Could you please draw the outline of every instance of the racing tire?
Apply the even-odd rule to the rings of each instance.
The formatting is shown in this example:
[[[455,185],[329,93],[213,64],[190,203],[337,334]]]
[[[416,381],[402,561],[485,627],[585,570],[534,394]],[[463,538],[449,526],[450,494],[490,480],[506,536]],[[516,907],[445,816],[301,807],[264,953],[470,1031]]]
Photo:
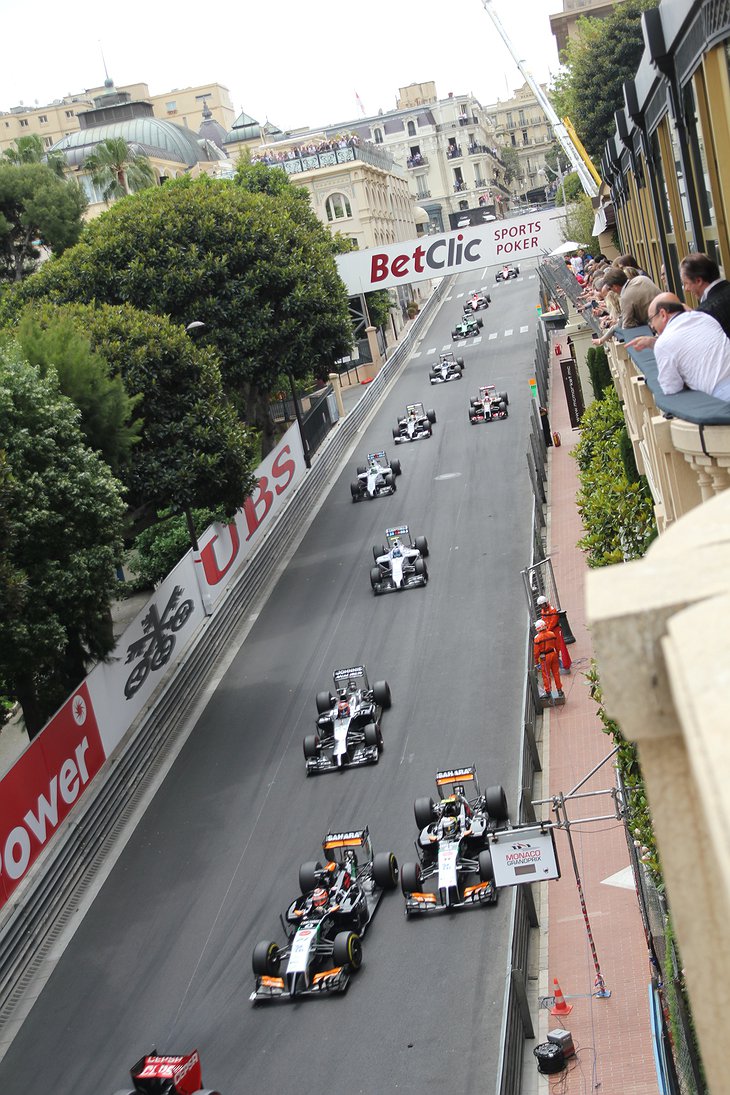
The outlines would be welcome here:
[[[397,488],[396,486],[395,477],[392,473],[387,473],[384,478],[385,485],[395,492]]]
[[[491,304],[491,295],[487,294],[486,298],[487,302],[487,304]]]
[[[386,554],[386,549],[382,544],[379,548],[376,544],[372,547],[373,558],[376,563],[379,557]]]
[[[508,393],[506,392],[500,392],[499,395],[500,400],[506,404],[507,405],[509,405],[509,400]]]
[[[366,473],[367,469],[365,465],[361,465],[356,467],[356,474],[360,475]]]
[[[299,869],[299,885],[301,894],[307,894],[313,891],[317,886],[318,882],[316,872],[321,871],[323,865],[318,861],[309,861],[302,864]]]
[[[389,709],[392,703],[390,687],[386,681],[376,681],[373,686],[373,698],[376,704],[384,710]]]
[[[333,961],[335,966],[347,967],[353,972],[358,970],[362,963],[362,949],[360,937],[355,931],[344,931],[338,933],[335,937],[333,945]]]
[[[452,331],[452,339],[454,340],[458,340],[461,336],[458,332],[454,331]]]
[[[414,545],[420,553],[423,558],[427,557],[429,553],[427,538],[423,536],[417,536],[414,540]]]
[[[470,396],[469,404],[471,408],[475,407],[478,401],[474,398]]]
[[[469,420],[472,425],[476,424],[477,423],[477,419],[475,415],[470,414],[469,416]]]
[[[501,785],[494,785],[486,789],[485,798],[485,803],[488,815],[492,819],[498,821],[507,821],[509,816],[507,798],[504,789]]]
[[[126,1089],[115,1092],[114,1095],[137,1095],[137,1091],[130,1089]]]
[[[357,503],[360,499],[360,484],[355,482],[351,482],[350,488],[353,502]]]
[[[402,470],[400,460],[391,460],[390,465],[391,471],[396,478],[402,474]]]
[[[379,737],[377,727],[375,723],[366,723],[363,729],[364,739],[365,746],[369,748],[379,745]]]
[[[319,750],[320,740],[318,736],[314,734],[306,735],[303,740],[303,750],[305,758],[306,759],[316,758]]]
[[[517,266],[514,267],[515,275],[515,276],[519,274],[519,267]]]
[[[394,440],[396,440],[400,438],[400,430],[395,428],[392,428],[392,436]]]
[[[426,411],[426,417],[432,425],[436,423],[436,415],[435,410],[431,409]]]
[[[381,573],[379,567],[372,567],[370,571],[370,581],[372,589],[375,591],[380,584],[381,580]]]
[[[419,833],[434,821],[435,813],[435,805],[433,799],[429,796],[423,796],[418,798],[414,802],[414,816]]]
[[[322,691],[317,693],[316,698],[316,703],[318,714],[324,714],[330,711],[336,699],[329,691]]]
[[[279,947],[276,943],[269,941],[262,941],[255,946],[252,957],[252,966],[254,975],[259,976],[276,976],[279,970],[280,964],[280,951]]]
[[[403,864],[400,870],[400,881],[402,893],[406,896],[412,893],[423,893],[422,870],[419,863],[408,862]]]
[[[414,564],[414,571],[416,575],[423,578],[425,585],[428,580],[428,571],[424,559],[419,557],[416,560]]]
[[[373,859],[372,875],[375,882],[382,890],[393,890],[397,886],[400,873],[396,856],[392,853],[376,853]]]
[[[483,319],[478,317],[477,321],[477,325],[481,330],[483,327]]]
[[[464,359],[462,358],[457,358],[456,361],[457,366],[461,369],[465,368],[464,367]]]
[[[432,369],[429,373],[429,378],[431,382],[434,382],[437,378],[437,373],[433,370]]]
[[[502,413],[504,417],[507,417],[508,415],[506,404],[502,400],[499,404],[499,409],[501,413]]]
[[[479,877],[481,882],[494,882],[494,872],[491,852],[487,849],[483,849],[479,854],[478,862],[479,864]]]

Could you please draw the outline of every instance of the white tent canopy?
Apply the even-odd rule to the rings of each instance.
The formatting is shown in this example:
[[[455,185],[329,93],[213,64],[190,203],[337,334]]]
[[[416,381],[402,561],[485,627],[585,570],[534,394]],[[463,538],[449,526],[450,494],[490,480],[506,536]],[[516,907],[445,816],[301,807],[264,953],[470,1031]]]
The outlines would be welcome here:
[[[573,241],[567,241],[549,253],[552,256],[558,256],[565,255],[580,249],[584,249],[586,245]]]

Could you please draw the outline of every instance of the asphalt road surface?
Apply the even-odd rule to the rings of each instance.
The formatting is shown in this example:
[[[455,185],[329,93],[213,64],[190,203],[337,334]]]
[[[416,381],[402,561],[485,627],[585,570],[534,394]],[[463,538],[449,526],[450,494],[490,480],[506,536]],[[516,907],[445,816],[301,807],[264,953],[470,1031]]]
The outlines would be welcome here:
[[[531,493],[525,463],[538,296],[534,267],[529,263],[518,280],[495,286],[493,269],[483,278],[461,275],[353,453],[203,714],[0,1066],[2,1095],[105,1095],[125,1087],[129,1066],[153,1045],[166,1054],[200,1048],[205,1082],[225,1095],[259,1092],[281,1095],[324,1090],[339,1093],[491,1092],[496,1082],[507,959],[509,892],[495,906],[406,921],[400,889],[385,896],[363,942],[364,963],[345,995],[263,1007],[250,1005],[252,948],[261,938],[284,942],[277,918],[296,894],[299,863],[319,857],[325,831],[369,825],[375,850],[414,860],[413,798],[435,793],[434,774],[439,767],[477,763],[481,785],[503,783],[512,807],[516,798],[525,664],[526,612],[520,572],[530,561]],[[332,669],[359,663],[392,687],[393,705],[383,718],[385,750],[379,765],[305,779],[302,738],[314,730],[316,691],[330,687]],[[429,586],[375,599],[370,590],[371,545],[382,543],[385,527],[402,522],[429,539]],[[481,337],[453,348],[466,359],[463,380],[430,387],[428,364],[448,344],[467,289],[483,285],[492,292]],[[384,447],[404,467],[395,496],[352,505],[348,483],[367,452]],[[418,399],[437,411],[432,439],[395,447],[390,432],[406,402]],[[509,392],[509,419],[470,426],[467,401],[483,382]]]

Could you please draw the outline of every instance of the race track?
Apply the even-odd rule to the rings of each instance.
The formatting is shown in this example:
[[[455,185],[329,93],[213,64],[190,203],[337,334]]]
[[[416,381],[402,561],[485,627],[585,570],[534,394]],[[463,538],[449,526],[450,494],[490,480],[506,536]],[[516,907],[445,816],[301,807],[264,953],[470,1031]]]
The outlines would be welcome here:
[[[495,1088],[507,955],[509,892],[493,907],[406,922],[400,890],[385,897],[363,943],[364,963],[346,995],[259,1008],[250,1006],[252,948],[259,939],[284,940],[277,918],[297,892],[298,865],[318,856],[326,829],[370,826],[375,849],[414,859],[413,798],[435,793],[433,775],[438,767],[477,763],[482,785],[502,782],[515,805],[525,669],[526,611],[520,573],[530,560],[532,497],[526,468],[538,294],[533,263],[522,266],[520,280],[494,286],[494,277],[458,277],[411,359],[358,444],[146,813],[0,1066],[0,1091],[8,1095],[108,1095],[124,1087],[130,1065],[153,1045],[170,1054],[200,1048],[205,1082],[225,1095],[293,1095],[310,1091],[361,1093],[490,1092]],[[388,679],[394,704],[383,720],[385,751],[377,766],[305,779],[301,738],[314,730],[316,692],[330,686],[332,669],[363,662],[372,680]],[[429,585],[376,599],[368,587],[372,545],[382,543],[385,526],[402,522],[429,539]],[[431,387],[428,382],[429,350],[447,347],[467,289],[486,285],[492,294],[480,341],[455,349],[466,361],[463,380]],[[367,451],[384,447],[404,467],[395,496],[353,505],[348,484]],[[418,398],[437,412],[432,439],[395,447],[390,430],[407,402]],[[510,394],[509,419],[470,427],[467,402],[481,383],[493,383]]]

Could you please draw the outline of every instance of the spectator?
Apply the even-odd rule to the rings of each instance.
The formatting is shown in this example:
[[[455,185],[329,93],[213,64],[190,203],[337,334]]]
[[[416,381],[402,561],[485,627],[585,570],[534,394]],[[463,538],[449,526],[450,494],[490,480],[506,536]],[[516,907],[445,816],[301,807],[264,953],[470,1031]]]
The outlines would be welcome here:
[[[608,290],[614,289],[618,294],[621,310],[618,324],[610,327],[600,339],[593,339],[602,346],[608,338],[612,337],[617,327],[624,329],[646,325],[648,321],[648,313],[650,305],[656,295],[662,291],[648,276],[638,274],[629,279],[626,270],[614,266],[603,273],[604,287]]]
[[[636,269],[638,273],[644,276],[648,276],[645,271],[641,268],[637,259],[632,254],[624,254],[615,259],[613,265],[622,269],[629,267]]]
[[[718,265],[705,253],[690,253],[680,262],[680,272],[683,288],[699,299],[698,310],[713,316],[725,331],[726,336],[730,338],[730,283],[721,277]]]
[[[649,322],[656,336],[653,348],[658,367],[658,379],[662,390],[666,395],[676,394],[686,388],[712,395],[725,401],[730,401],[730,343],[719,323],[710,315],[697,311],[688,310],[674,293],[660,293],[652,302],[649,314]],[[629,343],[631,347],[639,349],[645,347],[633,345],[643,341],[639,338]]]

